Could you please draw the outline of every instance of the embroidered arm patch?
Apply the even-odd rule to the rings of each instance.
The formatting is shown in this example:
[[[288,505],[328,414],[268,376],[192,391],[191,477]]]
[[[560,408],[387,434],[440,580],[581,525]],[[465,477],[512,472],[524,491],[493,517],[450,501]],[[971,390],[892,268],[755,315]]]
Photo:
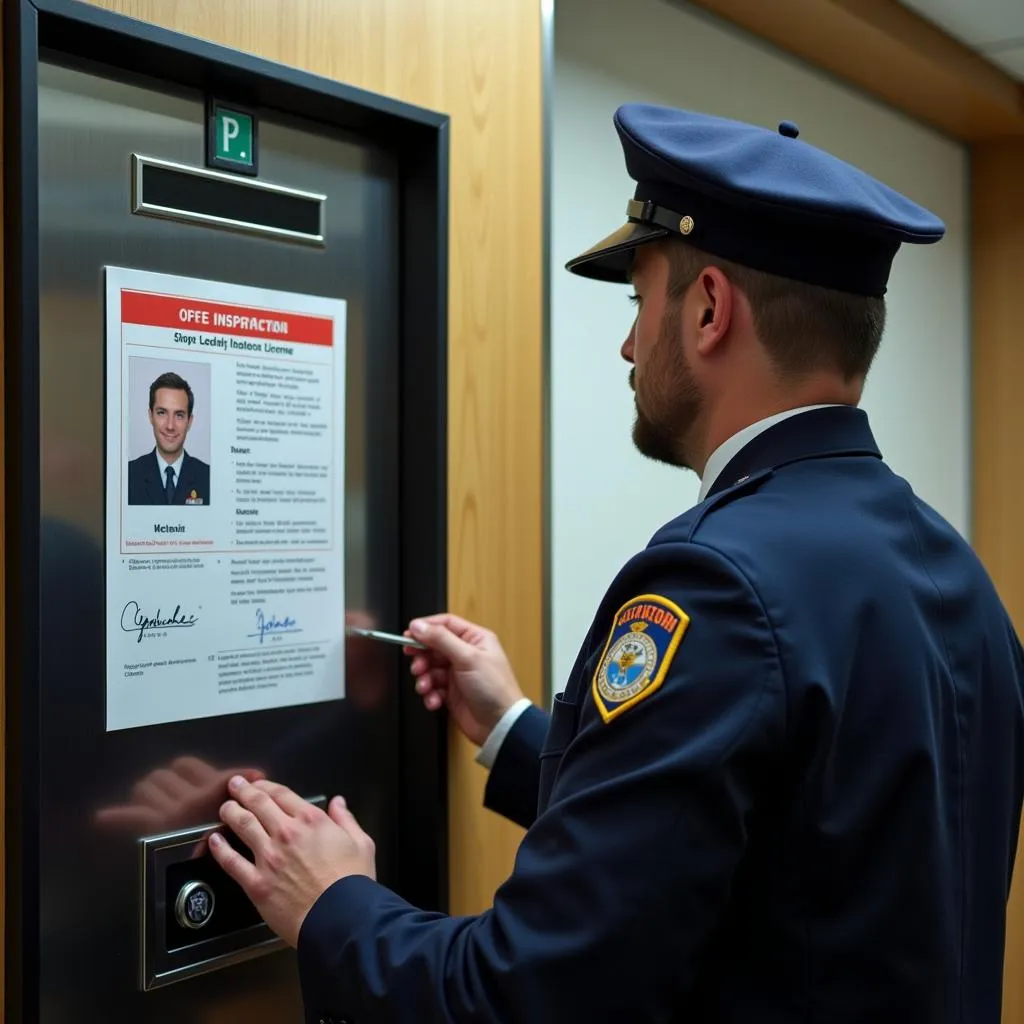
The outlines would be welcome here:
[[[690,621],[685,612],[672,601],[657,595],[641,595],[624,604],[616,614],[600,661],[593,677],[592,690],[596,705],[605,722],[609,722],[657,690],[661,685]]]

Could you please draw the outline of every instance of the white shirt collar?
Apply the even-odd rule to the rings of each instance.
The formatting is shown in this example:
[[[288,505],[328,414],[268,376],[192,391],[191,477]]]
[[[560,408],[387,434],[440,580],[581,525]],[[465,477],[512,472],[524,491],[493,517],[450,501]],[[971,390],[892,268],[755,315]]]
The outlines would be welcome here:
[[[795,415],[815,409],[835,407],[835,403],[831,403],[794,408],[765,418],[747,426],[729,438],[714,451],[707,461],[701,483],[698,502],[702,502],[707,496],[718,477],[732,459],[754,438],[776,424]]]
[[[172,463],[166,462],[160,453],[158,448],[155,452],[155,456],[157,460],[160,478],[162,483],[165,481],[165,471],[167,466],[171,466],[174,470],[172,478],[176,485],[180,475],[180,471],[184,456],[184,448],[182,448],[176,460]]]

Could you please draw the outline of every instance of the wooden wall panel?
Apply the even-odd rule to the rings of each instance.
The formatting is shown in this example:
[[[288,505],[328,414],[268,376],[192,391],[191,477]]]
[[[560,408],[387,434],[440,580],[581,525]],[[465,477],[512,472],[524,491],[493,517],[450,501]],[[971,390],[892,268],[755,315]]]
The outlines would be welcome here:
[[[995,581],[1020,633],[1024,637],[1024,481],[1020,452],[1024,437],[1024,403],[1021,399],[1024,366],[1024,140],[975,145],[972,158],[973,282],[974,544]],[[1004,1023],[1024,1024],[1024,847],[1022,843],[1010,902],[1006,953]]]
[[[542,337],[542,54],[540,0],[230,0],[97,0],[100,7],[451,114],[450,416],[450,609],[488,625],[500,635],[528,696],[542,697]],[[489,907],[494,891],[510,870],[521,831],[481,809],[484,771],[473,763],[474,748],[453,733],[450,788],[451,910],[460,915]]]

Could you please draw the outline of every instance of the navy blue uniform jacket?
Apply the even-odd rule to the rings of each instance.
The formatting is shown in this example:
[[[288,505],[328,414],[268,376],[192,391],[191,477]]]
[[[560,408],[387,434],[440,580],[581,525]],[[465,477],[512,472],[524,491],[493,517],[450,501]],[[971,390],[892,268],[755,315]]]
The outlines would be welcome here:
[[[984,570],[967,543],[883,463],[862,410],[836,408],[804,412],[768,429],[734,457],[704,502],[661,529],[612,581],[551,715],[529,710],[507,736],[487,784],[487,806],[528,828],[512,872],[487,912],[469,918],[423,913],[365,876],[339,880],[317,901],[300,930],[299,963],[309,1020],[377,1024],[536,1024],[658,1022],[999,1024],[1004,924],[1021,811],[1024,656],[1017,636]]]
[[[128,469],[128,505],[155,505],[166,504],[165,482],[161,477],[154,450],[129,462]],[[209,465],[185,452],[172,504],[177,505],[191,504],[208,506],[210,502],[210,470]]]

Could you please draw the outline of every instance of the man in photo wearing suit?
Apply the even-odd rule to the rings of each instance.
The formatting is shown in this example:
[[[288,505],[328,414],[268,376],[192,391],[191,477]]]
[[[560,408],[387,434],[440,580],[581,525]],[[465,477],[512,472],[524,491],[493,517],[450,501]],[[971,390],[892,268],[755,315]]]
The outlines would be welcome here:
[[[161,375],[149,387],[149,420],[152,426],[156,444],[152,451],[128,463],[128,505],[210,505],[210,470],[208,464],[188,454],[183,446],[193,421],[194,395],[188,383],[176,373],[170,372]]]

